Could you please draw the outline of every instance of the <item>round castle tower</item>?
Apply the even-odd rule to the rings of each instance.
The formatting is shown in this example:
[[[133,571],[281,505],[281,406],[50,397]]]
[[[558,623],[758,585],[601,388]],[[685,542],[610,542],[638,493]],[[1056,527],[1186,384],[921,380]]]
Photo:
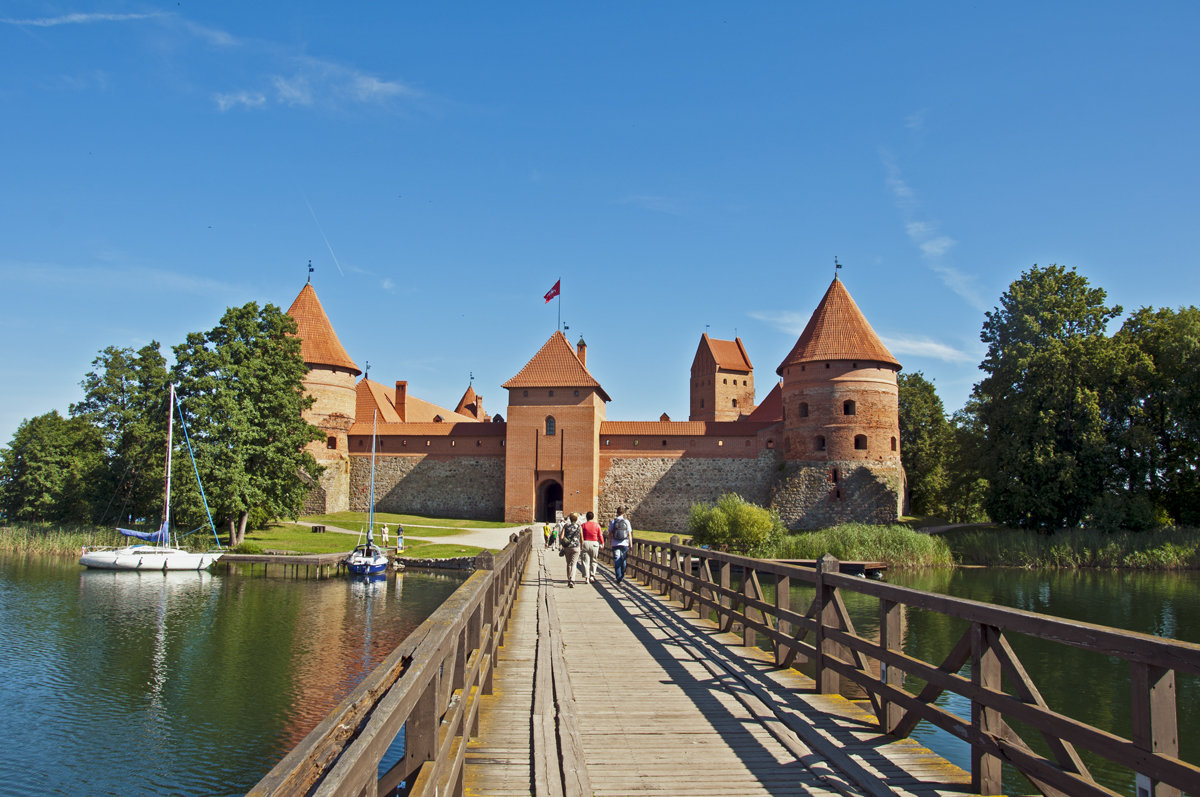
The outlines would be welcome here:
[[[309,370],[304,380],[305,390],[315,401],[305,413],[305,419],[325,432],[325,439],[309,444],[308,449],[325,469],[306,502],[305,513],[320,514],[349,510],[349,478],[348,433],[356,414],[356,377],[362,373],[342,346],[311,284],[307,283],[288,310],[288,314],[296,321],[302,346],[302,357]]]
[[[897,374],[901,367],[877,336],[840,280],[835,277],[797,342],[776,371],[782,377],[784,478],[780,480],[772,502],[790,528],[815,528],[848,521],[879,523],[894,521],[903,509],[904,477],[900,460]]]

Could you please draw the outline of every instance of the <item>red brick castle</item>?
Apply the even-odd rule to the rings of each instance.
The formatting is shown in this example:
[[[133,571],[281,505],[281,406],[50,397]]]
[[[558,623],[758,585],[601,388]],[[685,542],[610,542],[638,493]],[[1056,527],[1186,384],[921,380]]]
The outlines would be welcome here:
[[[835,277],[797,342],[775,371],[780,378],[760,404],[756,405],[753,366],[741,340],[718,340],[702,334],[691,369],[689,421],[607,421],[608,394],[587,369],[587,347],[583,339],[573,346],[559,331],[503,386],[509,392],[505,418],[488,416],[471,386],[452,411],[409,395],[405,380],[388,386],[366,379],[342,346],[311,285],[307,283],[288,311],[298,324],[308,375],[305,388],[316,400],[307,417],[327,435],[311,449],[325,470],[310,496],[306,512],[367,511],[372,425],[376,421],[376,510],[504,520],[517,524],[552,519],[557,511],[614,515],[617,504],[630,507],[634,527],[684,531],[689,506],[732,491],[755,503],[775,507],[790,529],[815,528],[846,521],[891,522],[901,513],[905,488],[900,458],[896,375],[901,366],[878,338],[840,280]]]

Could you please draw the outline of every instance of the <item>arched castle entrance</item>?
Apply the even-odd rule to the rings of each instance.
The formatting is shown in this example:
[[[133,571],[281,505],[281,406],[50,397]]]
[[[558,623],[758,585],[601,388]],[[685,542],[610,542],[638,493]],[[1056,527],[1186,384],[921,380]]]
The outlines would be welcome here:
[[[556,519],[556,513],[562,511],[563,505],[563,488],[560,482],[553,480],[548,480],[538,487],[537,512],[535,521],[553,523]]]

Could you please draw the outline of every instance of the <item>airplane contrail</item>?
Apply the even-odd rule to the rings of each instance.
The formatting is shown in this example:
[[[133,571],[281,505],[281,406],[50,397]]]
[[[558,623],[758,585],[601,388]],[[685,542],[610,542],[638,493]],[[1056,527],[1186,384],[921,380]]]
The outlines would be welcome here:
[[[320,223],[316,216],[314,211],[306,195],[302,192],[302,196],[315,222],[322,237],[341,276],[345,276],[344,272]]]

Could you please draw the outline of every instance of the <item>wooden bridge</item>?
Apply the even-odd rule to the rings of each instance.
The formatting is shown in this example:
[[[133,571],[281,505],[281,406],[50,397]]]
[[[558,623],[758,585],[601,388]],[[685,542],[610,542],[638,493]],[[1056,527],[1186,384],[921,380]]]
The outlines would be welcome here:
[[[630,559],[629,580],[616,585],[607,569],[596,584],[565,585],[562,561],[526,531],[476,573],[252,790],[252,794],[704,795],[799,794],[880,795],[999,794],[1002,764],[1013,766],[1044,794],[1114,795],[1090,776],[1084,758],[1099,756],[1137,773],[1138,795],[1200,794],[1200,766],[1179,759],[1175,675],[1200,676],[1200,646],[917,591],[839,574],[837,561],[826,556],[813,569],[750,559],[668,543],[637,543]],[[1130,667],[1133,738],[1125,739],[1051,710],[1008,643],[1005,633],[1032,636],[1126,660]],[[901,648],[905,606],[940,612],[966,620],[967,630],[939,664],[911,658]],[[971,744],[971,772],[958,769],[906,738],[921,719],[945,729]],[[850,590],[879,600],[879,632],[870,639],[857,635],[840,595]],[[971,716],[961,717],[932,702],[945,691],[965,698]],[[811,603],[798,612],[790,608],[794,585],[812,589]]]

